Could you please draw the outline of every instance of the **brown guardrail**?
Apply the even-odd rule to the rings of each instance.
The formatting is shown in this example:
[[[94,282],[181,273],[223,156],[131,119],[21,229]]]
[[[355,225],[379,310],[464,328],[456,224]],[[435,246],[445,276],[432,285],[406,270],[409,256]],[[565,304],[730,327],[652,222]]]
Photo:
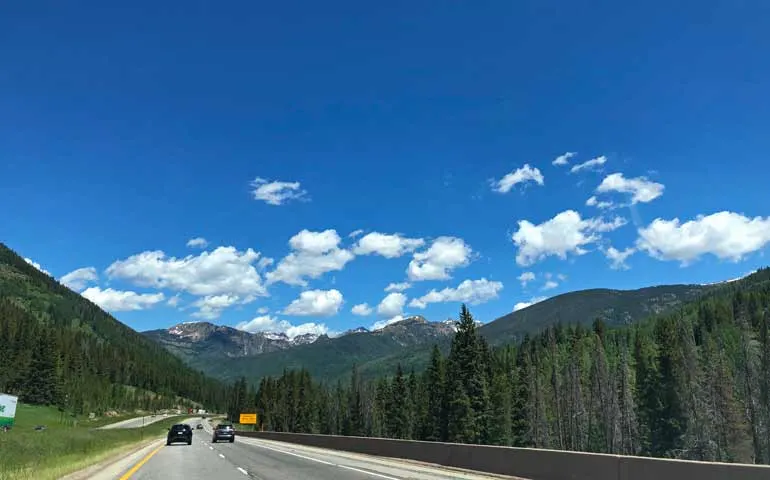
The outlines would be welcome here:
[[[286,442],[309,446],[377,456],[406,459],[445,466],[496,474],[523,477],[535,480],[770,480],[770,466],[689,461],[553,450],[431,442],[377,438],[266,432],[236,431],[239,436]]]

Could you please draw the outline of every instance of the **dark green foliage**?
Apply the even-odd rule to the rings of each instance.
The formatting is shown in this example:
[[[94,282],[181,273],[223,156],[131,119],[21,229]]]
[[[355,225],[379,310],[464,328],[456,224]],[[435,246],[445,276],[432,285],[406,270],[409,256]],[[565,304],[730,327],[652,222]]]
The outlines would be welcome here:
[[[363,410],[363,434],[424,440],[493,444],[704,460],[769,463],[770,455],[770,309],[770,269],[764,269],[743,280],[712,290],[707,296],[633,326],[614,327],[602,321],[566,326],[557,324],[517,345],[489,349],[477,330],[470,314],[463,305],[457,331],[446,358],[437,346],[431,352],[427,368],[421,375],[407,378],[397,364],[393,378],[381,378],[369,384],[354,382],[349,389],[332,389],[312,383],[316,416],[329,427],[313,430],[331,434],[346,434],[339,418],[348,419]],[[266,379],[259,388],[260,397],[281,399],[285,394],[270,388],[273,383],[290,385],[291,371],[276,380]]]
[[[228,395],[225,386],[188,367],[161,347],[119,322],[92,303],[36,269],[4,245],[0,243],[0,391],[17,395],[26,403],[57,406],[74,414],[94,412],[98,414],[108,409],[152,409],[204,404],[211,409],[224,408]]]

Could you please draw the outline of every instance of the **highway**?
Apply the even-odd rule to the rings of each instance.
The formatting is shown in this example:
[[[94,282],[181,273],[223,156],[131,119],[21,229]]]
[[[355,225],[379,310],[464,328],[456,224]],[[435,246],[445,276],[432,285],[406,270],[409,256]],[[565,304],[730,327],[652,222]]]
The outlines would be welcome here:
[[[99,428],[104,429],[127,428],[139,428],[167,418],[168,418],[168,415],[158,415],[141,417],[129,419],[106,425]]]
[[[303,446],[266,440],[237,437],[234,443],[224,442],[211,444],[211,426],[204,421],[204,430],[195,429],[200,419],[186,421],[194,428],[193,443],[189,446],[183,443],[166,446],[162,439],[88,477],[95,480],[199,480],[241,480],[248,478],[258,480],[441,480],[447,479],[468,480],[511,479],[515,477],[481,474],[417,463]]]

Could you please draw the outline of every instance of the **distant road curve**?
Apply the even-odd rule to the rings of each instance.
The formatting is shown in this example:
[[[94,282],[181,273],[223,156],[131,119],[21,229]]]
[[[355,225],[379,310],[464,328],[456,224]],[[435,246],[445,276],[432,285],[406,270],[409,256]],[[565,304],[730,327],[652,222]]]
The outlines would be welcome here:
[[[167,418],[170,416],[167,414],[161,414],[163,415],[148,416],[129,419],[106,425],[99,428],[104,429],[129,428],[139,428]]]

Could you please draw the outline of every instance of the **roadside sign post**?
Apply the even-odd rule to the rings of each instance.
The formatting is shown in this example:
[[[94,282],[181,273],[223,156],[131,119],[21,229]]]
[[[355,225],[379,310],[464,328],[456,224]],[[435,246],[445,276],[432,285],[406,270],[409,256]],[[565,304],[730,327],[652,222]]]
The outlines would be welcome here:
[[[18,401],[18,397],[11,395],[0,393],[0,429],[6,430],[11,428],[14,424],[15,418],[16,408]]]
[[[258,421],[256,413],[240,413],[239,423],[243,425],[254,425],[254,430],[257,431],[257,425]]]

